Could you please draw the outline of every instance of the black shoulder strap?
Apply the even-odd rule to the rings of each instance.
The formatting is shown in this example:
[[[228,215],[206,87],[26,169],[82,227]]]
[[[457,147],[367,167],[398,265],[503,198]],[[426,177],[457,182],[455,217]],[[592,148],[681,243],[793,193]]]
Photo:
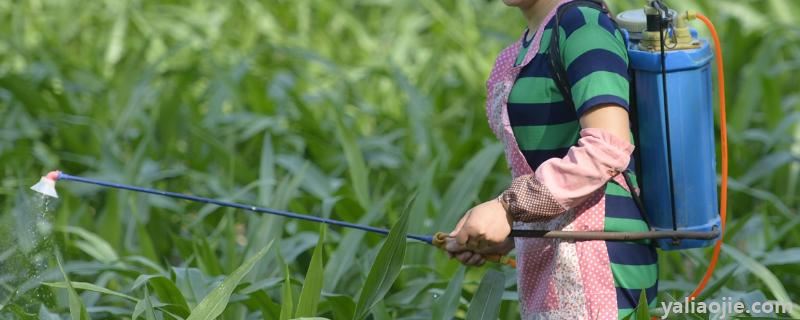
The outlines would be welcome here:
[[[559,7],[554,17],[555,21],[551,31],[549,48],[548,49],[548,54],[554,79],[561,94],[569,106],[575,107],[572,98],[570,86],[567,77],[567,71],[562,59],[559,42],[560,22],[563,15],[569,10],[573,8],[582,6],[594,8],[599,10],[604,14],[608,14],[609,12],[603,0],[576,0],[564,4]]]
[[[560,22],[563,15],[569,10],[573,8],[582,6],[594,8],[598,10],[603,14],[609,14],[608,8],[603,0],[575,0],[564,4],[558,8],[554,18],[554,25],[552,28],[548,54],[551,66],[553,78],[557,87],[568,106],[575,109],[574,101],[573,101],[566,68],[562,59],[559,42]],[[634,185],[630,176],[630,172],[623,172],[623,176],[634,201],[640,212],[646,224],[650,227],[650,223],[645,212],[643,203],[637,188]],[[638,133],[638,124],[636,118],[635,94],[633,73],[629,71],[631,83],[630,88],[630,103],[631,111],[629,114],[633,128],[632,127],[635,142],[639,146]],[[634,161],[637,169],[640,168],[639,155],[639,147],[634,150]],[[612,20],[617,29],[616,22]]]

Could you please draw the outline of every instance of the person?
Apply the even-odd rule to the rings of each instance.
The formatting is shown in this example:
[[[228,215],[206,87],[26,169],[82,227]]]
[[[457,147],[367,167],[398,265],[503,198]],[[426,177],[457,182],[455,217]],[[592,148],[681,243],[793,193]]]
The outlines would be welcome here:
[[[631,154],[634,149],[629,121],[629,84],[627,51],[621,34],[609,16],[595,7],[577,6],[567,9],[559,19],[559,49],[567,77],[571,99],[565,99],[554,79],[548,53],[557,8],[571,0],[503,0],[506,5],[519,8],[527,20],[527,27],[519,39],[500,53],[487,83],[487,116],[493,132],[506,144],[506,155],[513,177],[511,184],[499,197],[475,206],[464,215],[450,234],[446,247],[449,255],[467,265],[482,265],[486,254],[506,254],[515,247],[517,256],[517,285],[522,319],[621,319],[633,313],[644,290],[649,306],[655,306],[658,281],[657,256],[654,245],[647,241],[629,242],[590,240],[582,241],[536,238],[508,238],[511,229],[563,230],[568,231],[648,231],[647,224],[643,221],[621,173],[634,167]]]

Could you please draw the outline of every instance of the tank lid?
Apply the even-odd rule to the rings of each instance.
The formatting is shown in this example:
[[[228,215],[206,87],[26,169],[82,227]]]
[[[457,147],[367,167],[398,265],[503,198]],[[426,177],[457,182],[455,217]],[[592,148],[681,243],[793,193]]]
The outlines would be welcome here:
[[[620,27],[627,30],[632,33],[640,33],[646,31],[646,17],[644,9],[634,9],[621,12],[616,16],[616,20],[619,26]],[[677,13],[675,10],[669,9],[673,16],[677,17]]]

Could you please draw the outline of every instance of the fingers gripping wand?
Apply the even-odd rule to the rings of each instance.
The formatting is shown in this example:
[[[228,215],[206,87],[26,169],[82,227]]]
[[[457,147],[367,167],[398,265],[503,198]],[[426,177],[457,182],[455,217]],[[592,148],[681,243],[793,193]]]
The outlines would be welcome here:
[[[234,208],[256,213],[276,215],[290,218],[327,224],[342,227],[361,230],[388,236],[389,230],[387,229],[352,223],[333,219],[318,217],[281,210],[260,207],[196,196],[141,187],[109,182],[95,179],[71,175],[58,171],[52,171],[45,176],[37,183],[31,189],[50,197],[59,198],[55,188],[56,181],[63,180],[95,185],[112,188],[150,194],[215,205]],[[444,250],[447,234],[440,232],[433,236],[412,234],[407,234],[406,238],[420,241]],[[513,259],[499,255],[484,256],[487,260],[515,267],[516,263]]]

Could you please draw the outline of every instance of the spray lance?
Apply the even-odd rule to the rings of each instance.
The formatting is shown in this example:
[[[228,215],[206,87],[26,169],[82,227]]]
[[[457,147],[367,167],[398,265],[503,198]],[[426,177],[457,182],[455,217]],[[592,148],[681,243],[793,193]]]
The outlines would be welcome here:
[[[342,227],[360,230],[383,235],[388,235],[389,229],[380,228],[332,219],[319,217],[282,210],[266,208],[238,203],[191,195],[135,186],[71,175],[58,171],[52,171],[40,179],[31,189],[48,197],[59,198],[55,187],[56,181],[63,180],[137,192],[156,195],[203,203],[212,204],[223,207],[229,207],[261,214],[268,214]],[[443,249],[448,235],[442,232],[438,232],[432,236],[428,235],[407,234],[406,238],[426,243],[434,246]],[[516,268],[515,260],[506,256],[496,255],[486,255],[486,260],[504,264]]]

